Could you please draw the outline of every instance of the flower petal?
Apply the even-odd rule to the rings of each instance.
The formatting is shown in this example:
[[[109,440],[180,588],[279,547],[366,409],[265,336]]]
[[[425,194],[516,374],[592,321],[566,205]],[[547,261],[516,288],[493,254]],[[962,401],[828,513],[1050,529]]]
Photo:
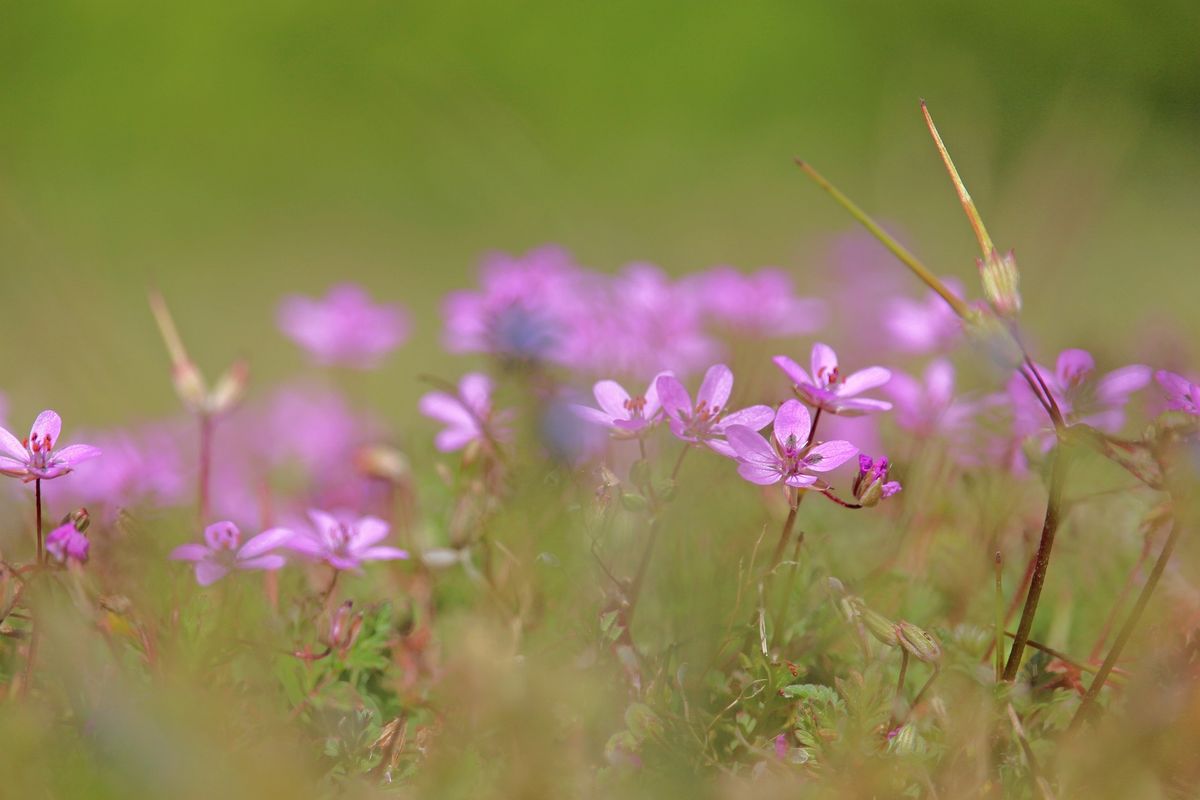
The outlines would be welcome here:
[[[673,420],[679,420],[682,413],[691,415],[693,408],[691,398],[682,383],[674,375],[662,375],[656,379],[655,383],[662,407],[668,416]]]
[[[1069,386],[1082,379],[1095,368],[1095,361],[1089,352],[1081,349],[1068,349],[1061,352],[1057,359],[1055,372],[1060,386],[1064,390]]]
[[[806,469],[816,472],[826,472],[836,468],[858,454],[859,449],[848,441],[840,440],[824,442],[812,448],[805,457]]]
[[[418,409],[420,413],[431,418],[447,424],[463,427],[473,426],[476,422],[473,416],[460,399],[444,392],[437,391],[424,394],[418,401]]]
[[[29,458],[29,452],[15,436],[11,432],[4,428],[0,427],[0,449],[13,459],[23,464],[27,462]]]
[[[273,527],[253,537],[242,546],[237,555],[238,560],[252,559],[284,545],[296,535],[292,530],[281,527]]]
[[[60,416],[52,410],[45,410],[38,415],[31,427],[30,438],[31,443],[35,438],[41,441],[48,437],[52,446],[58,442],[62,424]]]
[[[221,564],[211,561],[206,560],[195,563],[195,577],[200,586],[208,586],[225,576],[228,572],[228,568]]]
[[[740,461],[767,469],[773,470],[777,475],[780,470],[780,460],[774,449],[760,434],[747,427],[734,425],[727,428],[725,432],[726,439]]]
[[[776,413],[774,425],[774,437],[781,446],[788,447],[798,447],[807,441],[811,428],[811,417],[806,407],[796,399],[789,399],[782,404]]]
[[[794,385],[811,385],[813,382],[805,371],[797,362],[786,356],[779,355],[772,359],[778,368],[784,372]]]
[[[838,366],[837,356],[833,349],[826,344],[818,342],[814,344],[811,355],[811,365],[813,380],[820,385],[826,385],[829,376]]]
[[[405,550],[399,548],[383,546],[369,548],[359,553],[359,557],[364,561],[379,560],[392,560],[405,559],[409,558],[409,553]]]
[[[101,449],[88,445],[72,445],[54,453],[54,461],[69,468],[72,468],[79,463],[86,460],[97,457],[101,455]]]
[[[197,562],[207,558],[211,552],[208,547],[197,543],[189,543],[177,547],[169,554],[169,559],[173,560]]]
[[[674,377],[673,373],[669,371],[664,371],[657,374],[650,382],[644,395],[645,403],[643,410],[643,415],[646,420],[654,420],[661,408],[660,399],[657,386],[657,381],[661,378],[669,376]]]
[[[852,396],[867,390],[881,386],[887,383],[891,377],[891,371],[885,368],[876,366],[860,370],[846,377],[839,388],[839,396]]]
[[[282,555],[276,554],[269,554],[246,559],[239,558],[236,563],[237,568],[244,570],[266,570],[270,571],[277,570],[285,566],[287,562],[286,558]]]
[[[331,547],[335,546],[335,540],[342,524],[332,515],[327,512],[317,509],[309,509],[308,515],[321,541],[327,546]]]
[[[600,408],[613,419],[628,419],[630,414],[628,404],[630,397],[629,393],[619,384],[611,380],[601,380],[594,385],[593,394]]]
[[[732,412],[723,418],[713,427],[717,430],[723,430],[731,425],[742,425],[759,432],[773,421],[775,413],[771,407],[764,405],[755,405]]]
[[[1143,365],[1131,365],[1114,370],[1105,375],[1098,383],[1096,393],[1097,399],[1107,405],[1122,405],[1127,402],[1129,395],[1143,388],[1151,381],[1151,371],[1150,367]]]
[[[801,473],[790,476],[785,480],[786,485],[796,488],[804,488],[812,485],[816,483],[818,479],[814,476]]]
[[[485,415],[490,407],[490,400],[492,392],[492,385],[491,380],[485,373],[466,373],[461,379],[459,385],[459,390],[462,398],[471,409],[481,416]]]
[[[581,419],[587,422],[612,428],[614,420],[610,415],[598,409],[578,404],[570,404],[570,408],[573,413]]]
[[[778,468],[746,462],[741,462],[737,469],[739,475],[746,480],[757,485],[770,485],[778,482],[783,475]]]
[[[891,402],[866,398],[849,398],[851,399],[837,400],[826,407],[831,411],[842,416],[858,416],[873,412],[890,410],[892,406]]]
[[[704,403],[711,409],[722,409],[726,406],[732,391],[734,380],[733,372],[725,364],[717,364],[712,366],[707,370],[697,395],[697,404]]]
[[[350,546],[351,551],[356,551],[362,547],[368,547],[386,538],[390,530],[389,524],[383,520],[372,516],[367,516],[358,520],[354,526]]]

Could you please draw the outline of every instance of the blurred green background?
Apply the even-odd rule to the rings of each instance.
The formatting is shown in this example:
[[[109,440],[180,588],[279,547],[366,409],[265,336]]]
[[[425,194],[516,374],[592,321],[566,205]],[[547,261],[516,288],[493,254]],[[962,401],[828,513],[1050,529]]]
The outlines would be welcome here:
[[[1191,0],[1148,2],[762,2],[455,3],[262,1],[173,4],[108,1],[0,4],[0,285],[5,307],[0,356],[14,423],[49,404],[90,426],[175,411],[164,354],[143,299],[148,284],[163,288],[199,361],[211,373],[246,352],[264,380],[301,370],[304,357],[274,331],[274,306],[285,291],[321,292],[333,280],[361,280],[379,297],[407,302],[420,325],[413,343],[369,381],[372,394],[396,418],[409,417],[419,370],[459,373],[438,354],[437,298],[471,281],[481,252],[559,242],[599,269],[645,258],[676,272],[722,263],[787,265],[808,276],[829,269],[820,244],[850,223],[790,162],[801,153],[872,211],[899,228],[936,269],[972,280],[974,244],[919,117],[917,100],[926,97],[999,245],[1015,247],[1024,273],[1030,330],[1049,350],[1085,344],[1144,359],[1200,334],[1195,254],[1200,251],[1200,6]]]

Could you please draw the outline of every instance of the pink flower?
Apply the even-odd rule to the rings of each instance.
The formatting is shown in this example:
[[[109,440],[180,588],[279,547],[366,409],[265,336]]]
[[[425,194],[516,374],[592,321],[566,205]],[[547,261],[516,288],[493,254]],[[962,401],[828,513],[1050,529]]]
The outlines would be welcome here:
[[[794,295],[792,276],[782,269],[765,268],[747,275],[730,266],[718,266],[692,278],[688,283],[694,287],[700,304],[707,316],[741,333],[766,337],[796,336],[813,332],[825,323],[828,315],[821,300]]]
[[[775,356],[774,363],[793,381],[795,394],[808,404],[834,414],[854,416],[877,411],[885,411],[891,408],[891,403],[879,400],[854,397],[864,391],[884,385],[891,379],[891,372],[883,367],[869,367],[843,377],[838,364],[836,353],[827,345],[818,343],[813,346],[811,357],[812,378],[793,360],[785,356]]]
[[[340,284],[332,287],[324,298],[319,300],[297,295],[286,297],[279,307],[278,324],[282,331],[322,364],[338,364],[364,369],[373,368],[387,354],[404,342],[408,335],[410,326],[408,315],[401,306],[394,304],[373,304],[365,289],[353,284]]]
[[[734,458],[734,451],[723,438],[726,427],[730,425],[743,425],[757,432],[770,423],[776,414],[769,406],[756,405],[721,416],[732,391],[733,374],[725,364],[717,364],[708,369],[698,392],[695,404],[681,382],[673,375],[662,375],[656,379],[656,388],[672,433],[683,441],[705,444],[716,452]]]
[[[652,379],[643,395],[633,397],[619,384],[612,380],[601,380],[594,385],[593,392],[600,409],[574,404],[573,409],[584,420],[612,429],[618,436],[632,437],[659,421],[662,410],[658,393],[658,380],[664,376],[672,376],[671,372],[661,372]]]
[[[1160,370],[1154,374],[1155,379],[1166,395],[1168,409],[1185,412],[1192,415],[1200,415],[1200,386],[1180,375],[1164,370]]]
[[[882,499],[886,499],[900,492],[903,486],[897,481],[888,481],[889,464],[888,459],[882,456],[875,462],[869,455],[859,454],[859,472],[853,484],[853,493],[855,497],[863,507],[871,507],[875,505]]]
[[[922,301],[913,300],[906,297],[893,298],[885,304],[883,313],[885,329],[890,336],[889,343],[898,350],[915,353],[924,353],[947,349],[955,344],[963,332],[962,322],[942,297],[931,290]],[[953,278],[944,278],[943,283],[957,296],[963,296],[961,284]]]
[[[782,480],[789,486],[796,488],[807,488],[817,483],[818,477],[804,472],[827,472],[839,466],[858,453],[858,448],[846,441],[829,441],[812,447],[809,438],[812,430],[810,413],[798,400],[790,399],[782,404],[775,416],[774,427],[774,446],[752,428],[739,425],[729,425],[724,432],[739,462],[738,473],[746,480],[759,485],[770,485]]]
[[[312,531],[298,531],[286,544],[288,548],[314,561],[323,561],[338,570],[358,571],[365,561],[407,559],[409,555],[407,551],[393,547],[377,545],[390,533],[389,525],[383,520],[369,516],[343,521],[325,511],[309,510]]]
[[[492,385],[489,377],[480,373],[467,373],[460,381],[457,395],[436,391],[425,394],[419,401],[419,409],[422,414],[444,423],[446,427],[435,436],[435,445],[442,453],[461,449],[474,441],[484,442],[489,438],[502,440],[508,437],[509,431],[501,424],[511,416],[508,411],[493,415],[491,404]]]
[[[100,449],[87,445],[72,445],[57,451],[53,449],[61,430],[61,419],[55,411],[47,410],[39,414],[32,427],[28,438],[23,443],[6,429],[0,427],[0,473],[21,479],[26,483],[36,480],[49,480],[69,473],[78,463],[100,455]]]
[[[46,537],[45,546],[46,552],[59,563],[65,563],[71,561],[82,564],[88,560],[90,544],[87,536],[76,528],[74,522],[67,522],[50,532]]]
[[[1037,372],[1051,392],[1067,423],[1083,423],[1108,433],[1117,433],[1123,425],[1125,418],[1124,408],[1133,393],[1146,386],[1151,378],[1151,368],[1143,365],[1131,365],[1112,371],[1098,379],[1094,379],[1095,363],[1089,352],[1079,349],[1068,349],[1059,354],[1054,372],[1041,365],[1036,366]],[[1053,436],[1047,429],[1047,417],[1026,381],[1018,374],[1014,374],[1008,388],[1014,411],[1014,427],[1019,437],[1039,433],[1044,450],[1053,445]]]
[[[901,428],[923,435],[930,435],[939,431],[955,431],[965,427],[975,410],[975,405],[956,401],[954,396],[955,372],[951,363],[944,359],[936,359],[929,364],[920,380],[902,372],[894,372],[884,389],[894,402],[894,419]]]
[[[209,586],[233,570],[278,570],[286,564],[285,557],[272,551],[287,544],[294,535],[291,530],[279,527],[270,529],[252,538],[239,548],[242,533],[233,522],[223,521],[206,526],[204,533],[205,544],[184,544],[174,549],[170,555],[171,560],[189,561],[194,564],[196,580],[202,586]]]

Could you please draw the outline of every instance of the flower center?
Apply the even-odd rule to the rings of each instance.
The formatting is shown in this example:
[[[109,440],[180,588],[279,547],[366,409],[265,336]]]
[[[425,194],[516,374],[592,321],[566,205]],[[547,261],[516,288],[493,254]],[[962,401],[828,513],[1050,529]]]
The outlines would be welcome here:
[[[29,453],[29,458],[30,466],[37,468],[46,468],[52,448],[52,441],[49,435],[39,438],[37,434],[33,434],[22,443]]]
[[[636,396],[629,399],[624,402],[623,406],[628,413],[630,419],[643,419],[647,402],[644,396]]]
[[[841,381],[839,366],[835,365],[831,367],[822,366],[817,369],[815,377],[820,385],[825,387],[833,385]]]
[[[687,432],[693,435],[701,435],[707,433],[712,427],[721,410],[720,406],[709,406],[707,401],[700,400],[691,412],[680,414],[686,425]]]

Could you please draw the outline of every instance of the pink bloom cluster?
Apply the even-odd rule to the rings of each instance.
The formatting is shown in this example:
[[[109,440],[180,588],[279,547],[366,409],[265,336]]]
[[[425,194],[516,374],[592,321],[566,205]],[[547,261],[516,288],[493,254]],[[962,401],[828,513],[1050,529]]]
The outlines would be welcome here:
[[[397,304],[374,304],[364,289],[354,284],[341,284],[333,286],[324,298],[318,299],[295,295],[285,298],[279,307],[278,322],[280,329],[290,338],[306,350],[318,363],[368,369],[377,366],[382,358],[404,342],[409,333],[410,325],[407,312]]]

